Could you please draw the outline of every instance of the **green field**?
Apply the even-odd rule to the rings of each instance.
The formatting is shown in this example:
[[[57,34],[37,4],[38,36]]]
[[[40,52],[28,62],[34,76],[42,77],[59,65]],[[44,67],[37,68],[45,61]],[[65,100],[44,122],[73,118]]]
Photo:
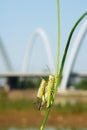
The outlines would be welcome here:
[[[1,111],[8,110],[25,110],[32,109],[32,108],[37,110],[36,106],[34,104],[36,99],[35,98],[33,99],[26,99],[26,98],[11,100],[13,99],[8,98],[8,94],[2,91],[1,93],[0,91],[0,111],[3,110]],[[60,113],[68,113],[66,114],[71,113],[87,113],[87,103],[79,103],[79,102],[74,104],[66,103],[65,105],[59,104],[61,103],[56,104],[53,106],[53,110],[57,110],[59,114]]]

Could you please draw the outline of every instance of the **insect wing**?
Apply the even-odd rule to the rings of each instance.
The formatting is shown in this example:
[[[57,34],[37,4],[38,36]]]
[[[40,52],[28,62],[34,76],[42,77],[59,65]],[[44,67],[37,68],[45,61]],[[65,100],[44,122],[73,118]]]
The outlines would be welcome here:
[[[41,110],[41,101],[42,103],[41,99],[37,98],[35,103],[33,104],[39,109],[37,110]]]

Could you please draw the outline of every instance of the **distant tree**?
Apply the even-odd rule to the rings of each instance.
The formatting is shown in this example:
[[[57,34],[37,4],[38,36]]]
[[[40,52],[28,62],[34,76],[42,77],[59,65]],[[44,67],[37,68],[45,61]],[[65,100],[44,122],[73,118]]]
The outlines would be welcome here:
[[[83,79],[85,80],[81,80],[76,86],[77,89],[87,90],[87,79]]]

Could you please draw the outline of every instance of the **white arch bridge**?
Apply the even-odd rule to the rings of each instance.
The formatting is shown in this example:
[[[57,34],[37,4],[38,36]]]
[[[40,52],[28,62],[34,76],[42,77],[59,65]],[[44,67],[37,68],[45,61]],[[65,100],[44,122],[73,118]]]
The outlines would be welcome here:
[[[31,35],[31,36],[30,40],[26,48],[26,49],[22,65],[21,70],[21,72],[19,73],[14,72],[13,68],[10,61],[8,57],[5,49],[1,40],[0,41],[0,51],[4,61],[4,63],[8,71],[6,74],[6,72],[4,73],[0,73],[0,77],[25,77],[32,76],[30,77],[37,76],[48,76],[51,71],[54,75],[55,71],[55,65],[52,53],[50,46],[50,43],[45,31],[43,29],[39,28]],[[28,69],[30,61],[32,51],[34,42],[38,35],[39,36],[40,36],[43,42],[42,42],[44,46],[44,48],[46,52],[49,64],[49,67],[50,71],[49,73],[44,72],[42,73],[32,73],[28,72]],[[62,79],[60,85],[60,89],[58,90],[64,90],[62,91],[66,90],[68,81],[69,81],[69,77],[71,73],[72,67],[73,67],[76,56],[79,50],[79,48],[82,43],[83,38],[87,31],[87,20],[85,20],[81,27],[77,36],[75,40],[71,51],[70,56],[68,60],[67,64],[64,70],[64,72],[62,76]]]

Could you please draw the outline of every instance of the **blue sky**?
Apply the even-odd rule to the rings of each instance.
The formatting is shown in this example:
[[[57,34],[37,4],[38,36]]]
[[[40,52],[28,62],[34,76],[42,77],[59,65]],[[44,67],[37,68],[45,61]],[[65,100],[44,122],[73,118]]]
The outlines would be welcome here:
[[[56,0],[42,0],[44,1],[38,0],[0,0],[0,37],[2,38],[3,42],[3,43],[8,54],[10,60],[13,67],[15,71],[21,71],[21,68],[23,61],[24,56],[28,42],[32,33],[39,27],[39,28],[43,28],[45,30],[50,41],[50,44],[54,58],[54,62],[55,60],[57,48],[57,17],[56,4]],[[83,13],[87,11],[87,0],[71,0],[73,1],[67,0],[60,0],[61,16],[61,59],[63,54],[63,53],[66,43],[69,33],[72,27],[77,20]],[[46,54],[43,48],[43,44],[41,44],[42,40],[38,36],[36,41],[35,41],[32,54],[29,68],[31,71],[46,70],[47,68],[48,62]],[[86,36],[81,47],[81,52],[79,52],[74,69],[74,70],[87,72],[87,62],[86,58],[87,42],[87,36]],[[5,71],[5,65],[4,65],[2,57],[0,55],[0,71]],[[80,24],[75,33],[72,39],[71,46],[70,44],[69,53],[71,49],[73,44],[73,41],[77,34],[81,24]],[[83,20],[84,21],[87,17]]]

